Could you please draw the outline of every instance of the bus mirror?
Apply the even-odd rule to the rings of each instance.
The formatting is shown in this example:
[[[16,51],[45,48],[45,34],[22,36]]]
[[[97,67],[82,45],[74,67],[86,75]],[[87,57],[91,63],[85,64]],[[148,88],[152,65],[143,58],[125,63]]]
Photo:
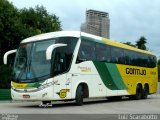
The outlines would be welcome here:
[[[66,44],[60,43],[58,44],[53,44],[48,47],[46,51],[46,59],[49,60],[51,59],[52,53],[54,49],[58,47],[63,47],[68,45]]]
[[[3,59],[4,64],[7,64],[7,61],[8,55],[15,53],[16,53],[17,50],[15,49],[16,50],[11,50],[5,53]]]

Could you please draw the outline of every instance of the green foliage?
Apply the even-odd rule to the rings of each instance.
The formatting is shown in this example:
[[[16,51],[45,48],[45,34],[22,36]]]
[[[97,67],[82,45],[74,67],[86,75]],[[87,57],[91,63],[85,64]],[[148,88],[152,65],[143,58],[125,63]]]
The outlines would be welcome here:
[[[122,43],[133,47],[137,47],[135,45],[130,42],[124,42],[126,43]]]
[[[138,41],[137,40],[135,45],[130,42],[125,42],[124,44],[134,47],[137,47],[138,49],[147,50],[145,43],[146,44],[147,43],[147,39],[146,39],[144,36],[140,37]]]
[[[24,32],[23,34],[25,35],[24,38],[38,34],[54,31],[58,31],[61,30],[61,25],[59,21],[59,18],[54,15],[52,15],[48,14],[47,10],[42,6],[36,6],[35,8],[31,8],[27,9],[25,8],[20,10],[19,12],[21,17],[20,16],[20,20],[23,26],[23,30]],[[26,32],[27,31],[29,32]]]
[[[6,51],[11,50],[9,49],[16,47],[13,45],[15,38],[15,36],[13,35],[15,23],[16,20],[17,22],[17,16],[16,18],[17,13],[17,9],[10,3],[6,0],[0,0],[0,64],[2,64],[2,61],[3,55]]]
[[[34,8],[30,8],[28,9],[24,8],[19,10],[11,3],[6,0],[0,0],[0,64],[2,64],[2,61],[3,55],[6,51],[17,48],[21,40],[31,36],[43,33],[57,31],[62,30],[61,28],[61,24],[58,17],[57,16],[53,14],[49,14],[46,9],[42,6],[37,6]]]
[[[144,45],[148,42],[146,41],[147,39],[143,36],[141,37],[140,38],[137,42],[136,40],[136,44],[137,48],[144,50],[147,50],[146,46]]]
[[[7,81],[10,80],[11,72],[9,67],[2,65],[3,63],[3,57],[4,53],[10,50],[15,49],[17,48],[21,40],[31,36],[43,33],[57,31],[62,30],[61,28],[61,24],[58,17],[57,16],[53,14],[49,14],[46,9],[42,6],[37,6],[34,8],[25,9],[27,8],[19,9],[17,9],[14,5],[7,0],[0,0],[0,87],[6,87],[8,86],[3,86],[5,82],[3,81]]]
[[[11,76],[10,78],[11,74],[11,67],[9,67],[5,65],[1,65],[0,68],[0,89],[5,89],[10,88]]]

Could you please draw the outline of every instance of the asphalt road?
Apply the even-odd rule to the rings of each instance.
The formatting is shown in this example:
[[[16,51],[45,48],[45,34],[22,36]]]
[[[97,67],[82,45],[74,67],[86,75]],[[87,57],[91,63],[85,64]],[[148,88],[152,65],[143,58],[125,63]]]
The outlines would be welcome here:
[[[95,120],[100,120],[106,118],[116,119],[115,120],[119,119],[118,116],[120,114],[160,114],[160,94],[155,94],[157,95],[150,95],[148,99],[142,100],[132,100],[126,99],[128,98],[118,101],[109,101],[105,99],[86,100],[83,106],[76,106],[74,102],[58,102],[54,103],[53,107],[49,108],[39,108],[38,106],[39,102],[8,102],[10,101],[4,102],[0,102],[0,114],[5,115],[5,114],[18,115],[20,119],[15,119],[18,120],[44,120],[44,119],[48,120],[54,117],[58,120],[67,118],[70,120],[74,119],[79,120],[82,118],[90,120],[94,119]],[[0,116],[1,119],[3,117],[1,116]],[[61,116],[56,116],[59,115]]]

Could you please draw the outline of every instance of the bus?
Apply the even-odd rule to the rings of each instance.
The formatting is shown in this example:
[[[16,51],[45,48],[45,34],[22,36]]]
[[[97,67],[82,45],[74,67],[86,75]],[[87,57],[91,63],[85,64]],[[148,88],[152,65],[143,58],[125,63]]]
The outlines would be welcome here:
[[[7,64],[7,56],[11,54],[16,52],[16,55],[14,63],[12,79],[11,84],[11,95],[13,100],[32,101],[41,101],[43,105],[48,105],[53,101],[66,101],[75,100],[77,105],[82,105],[84,98],[95,98],[104,97],[110,100],[115,99],[120,99],[124,96],[137,100],[142,99],[146,99],[149,94],[153,94],[157,92],[158,80],[158,75],[157,66],[156,55],[151,52],[142,50],[108,39],[86,33],[79,31],[60,31],[58,32],[54,32],[37,35],[26,39],[22,40],[17,50],[12,50],[5,53],[4,58],[4,64]]]

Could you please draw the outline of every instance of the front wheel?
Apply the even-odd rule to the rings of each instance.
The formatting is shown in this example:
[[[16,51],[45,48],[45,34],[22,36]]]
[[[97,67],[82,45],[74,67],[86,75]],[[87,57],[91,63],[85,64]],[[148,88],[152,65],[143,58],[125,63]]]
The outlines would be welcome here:
[[[83,105],[83,92],[82,87],[83,86],[79,85],[76,92],[76,104],[80,106]]]

